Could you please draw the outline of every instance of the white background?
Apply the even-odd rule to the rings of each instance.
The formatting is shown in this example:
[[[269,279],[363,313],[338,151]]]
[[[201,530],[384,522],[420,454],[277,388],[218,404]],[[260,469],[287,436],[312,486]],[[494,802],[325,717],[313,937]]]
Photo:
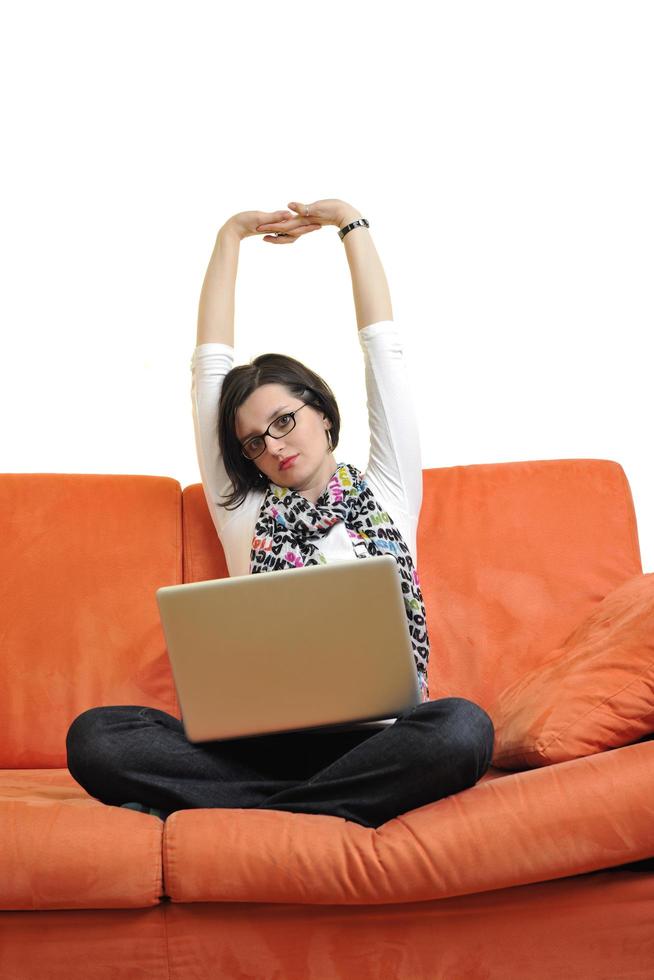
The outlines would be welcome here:
[[[2,117],[0,468],[6,472],[94,472],[168,475],[186,485],[199,481],[191,416],[190,373],[199,294],[217,230],[231,214],[338,196],[366,216],[390,285],[394,319],[402,331],[420,425],[424,467],[559,458],[606,458],[623,465],[634,494],[644,571],[654,570],[654,468],[651,429],[654,215],[654,13],[650,2],[564,2],[332,3],[81,2],[7,4],[0,22]],[[347,261],[335,228],[325,228],[284,248],[250,237],[241,246],[236,296],[236,364],[269,350],[290,353],[320,373],[335,391],[343,417],[339,457],[363,467],[368,446],[363,369]]]

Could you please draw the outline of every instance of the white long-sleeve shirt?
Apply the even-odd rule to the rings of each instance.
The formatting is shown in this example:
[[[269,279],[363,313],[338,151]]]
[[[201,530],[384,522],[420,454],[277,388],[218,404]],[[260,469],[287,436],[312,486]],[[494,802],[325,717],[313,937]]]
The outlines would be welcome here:
[[[418,427],[404,357],[401,337],[392,319],[369,324],[357,332],[364,356],[370,442],[369,459],[363,473],[377,501],[389,514],[401,533],[417,568],[416,534],[422,499],[422,469]],[[224,376],[234,365],[234,347],[221,343],[207,343],[196,346],[191,360],[193,417],[198,461],[205,495],[212,519],[223,548],[230,576],[248,575],[253,534],[266,488],[251,489],[239,507],[228,511],[218,502],[234,489],[224,467],[217,434],[218,405]],[[321,537],[320,546],[328,562],[355,557],[354,546],[343,522],[339,522]]]
[[[401,533],[417,569],[416,535],[422,499],[422,468],[418,429],[400,335],[393,320],[371,323],[357,332],[364,356],[370,443],[369,459],[363,473],[377,501],[389,514]],[[266,489],[252,489],[238,508],[227,511],[218,502],[234,489],[224,467],[217,435],[218,405],[224,376],[234,365],[234,347],[221,343],[207,343],[196,346],[191,360],[193,417],[198,461],[205,495],[212,519],[223,548],[230,576],[248,575],[253,534]],[[339,522],[320,537],[320,548],[328,562],[355,558],[354,545],[343,522]],[[356,723],[348,727],[382,729],[394,723],[394,717],[373,722]]]

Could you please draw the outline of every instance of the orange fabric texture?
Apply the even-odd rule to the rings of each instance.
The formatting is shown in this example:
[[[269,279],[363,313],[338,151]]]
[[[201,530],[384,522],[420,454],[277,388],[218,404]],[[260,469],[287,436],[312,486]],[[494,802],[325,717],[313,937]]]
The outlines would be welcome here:
[[[66,768],[65,734],[74,718],[90,706],[114,704],[140,704],[154,706],[181,718],[154,595],[157,587],[182,582],[181,490],[178,481],[165,477],[80,474],[1,474],[0,479],[0,580],[2,584],[2,641],[3,675],[12,682],[0,684],[0,716],[2,720],[0,768]]]
[[[629,744],[654,730],[654,572],[629,580],[609,594],[546,661],[512,684],[502,693],[490,713],[496,729],[493,765],[509,769],[549,765]]]
[[[610,460],[567,459],[460,466],[423,470],[423,499],[417,538],[417,566],[426,607],[431,646],[429,680],[431,697],[466,696],[488,710],[511,682],[539,665],[608,593],[642,570],[632,495],[622,466]]]
[[[645,978],[651,976],[654,951],[651,911],[654,900],[654,876],[607,872],[597,875],[433,902],[359,908],[233,904],[168,905],[166,915],[170,953],[171,980],[222,978],[268,980],[547,980]]]
[[[149,909],[23,912],[0,913],[0,976],[17,980],[206,980],[482,980],[544,980],[649,978],[654,955],[651,909],[654,903],[654,875],[614,871],[438,901],[380,907],[265,905],[248,903],[188,904],[165,903]]]
[[[154,816],[104,804],[90,797],[66,770],[5,770],[0,773],[0,909],[50,909],[139,908],[158,904],[164,891],[162,878],[161,857],[163,822]]]

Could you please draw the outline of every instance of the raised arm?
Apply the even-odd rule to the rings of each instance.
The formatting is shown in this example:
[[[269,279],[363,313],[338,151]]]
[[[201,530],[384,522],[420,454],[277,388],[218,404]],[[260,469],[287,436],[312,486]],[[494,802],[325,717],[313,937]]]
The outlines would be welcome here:
[[[204,279],[199,302],[197,332],[197,345],[208,343],[223,343],[234,347],[234,321],[235,287],[241,239],[237,230],[227,221],[219,230],[214,247]]]
[[[384,270],[369,229],[364,226],[358,226],[345,235],[343,242],[350,270],[357,321],[359,331],[371,323],[393,320],[390,292]],[[338,216],[338,229],[343,228],[355,219],[365,217],[356,209],[346,204]]]
[[[224,378],[234,364],[234,316],[235,284],[241,240],[260,233],[255,228],[262,221],[279,219],[290,214],[285,211],[270,212],[250,211],[234,215],[220,228],[204,279],[199,302],[196,345],[191,362],[192,378],[191,395],[198,462],[206,498],[218,535],[222,538],[231,574],[247,574],[242,571],[238,527],[234,544],[227,527],[235,529],[239,518],[248,519],[243,504],[235,510],[226,511],[225,501],[234,489],[225,469],[217,432],[218,407]],[[303,221],[284,238],[292,243],[302,236],[320,228],[319,224]]]

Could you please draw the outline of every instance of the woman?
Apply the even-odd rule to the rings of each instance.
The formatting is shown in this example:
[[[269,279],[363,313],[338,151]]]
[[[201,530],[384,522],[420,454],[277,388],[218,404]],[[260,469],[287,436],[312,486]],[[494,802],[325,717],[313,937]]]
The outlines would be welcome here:
[[[193,413],[198,460],[207,502],[232,575],[263,573],[299,565],[392,553],[397,561],[423,702],[389,722],[332,731],[295,732],[218,742],[188,743],[179,719],[147,706],[110,706],[91,708],[74,719],[67,736],[68,766],[75,779],[92,795],[109,804],[127,806],[164,816],[175,810],[196,807],[253,807],[338,816],[368,827],[377,827],[397,815],[475,785],[491,763],[494,733],[491,719],[481,707],[463,698],[429,699],[426,671],[429,651],[424,605],[415,568],[416,534],[422,495],[422,475],[418,434],[399,336],[393,323],[388,285],[365,218],[345,201],[329,199],[270,213],[252,211],[235,214],[220,228],[202,288],[199,306],[197,345],[193,357]],[[352,465],[334,460],[341,421],[334,396],[323,379],[291,356],[264,353],[247,365],[234,366],[234,296],[240,241],[261,233],[270,244],[294,244],[301,236],[331,225],[339,229],[351,272],[359,336],[365,359],[371,445],[365,476]]]

